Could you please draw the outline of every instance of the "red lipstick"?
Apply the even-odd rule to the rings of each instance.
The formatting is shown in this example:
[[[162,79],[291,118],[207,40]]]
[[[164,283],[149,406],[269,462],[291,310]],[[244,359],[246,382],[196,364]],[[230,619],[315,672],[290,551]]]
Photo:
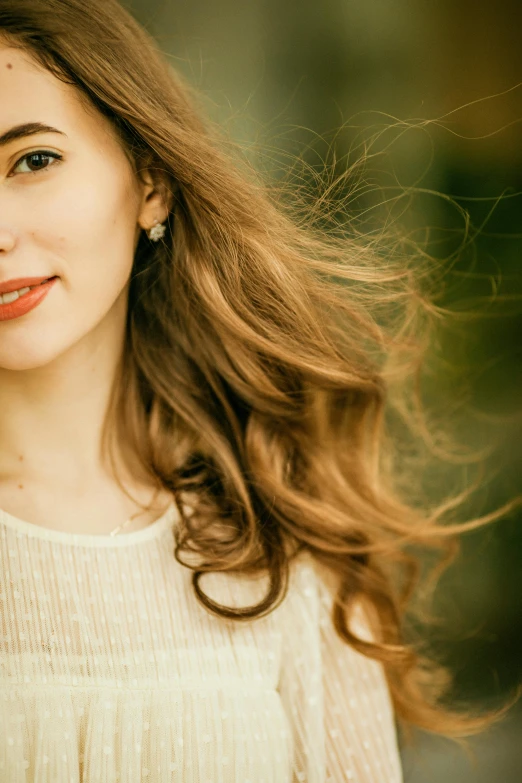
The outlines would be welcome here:
[[[0,321],[11,320],[22,316],[37,306],[46,296],[58,278],[57,276],[49,278],[43,277],[22,278],[14,279],[0,283],[0,295],[12,293],[16,291],[30,287],[30,290],[25,292],[14,301],[7,303],[0,303]]]
[[[0,282],[0,294],[8,293],[27,287],[38,285],[50,279],[49,277],[32,277],[30,278],[20,278],[8,280],[9,281]]]

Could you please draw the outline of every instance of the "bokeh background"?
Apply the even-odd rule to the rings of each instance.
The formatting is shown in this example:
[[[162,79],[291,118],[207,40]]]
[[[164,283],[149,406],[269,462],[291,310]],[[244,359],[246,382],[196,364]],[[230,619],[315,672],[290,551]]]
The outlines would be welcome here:
[[[272,177],[282,176],[296,153],[307,163],[312,188],[314,169],[334,151],[340,163],[353,162],[364,149],[381,153],[370,160],[366,181],[382,187],[381,195],[393,205],[397,187],[415,190],[411,198],[398,200],[398,216],[407,230],[446,270],[438,304],[457,316],[442,324],[432,354],[439,356],[427,395],[452,417],[452,424],[466,445],[491,448],[482,485],[462,512],[471,515],[487,513],[521,492],[522,440],[522,166],[522,4],[514,0],[438,0],[433,4],[409,0],[294,0],[127,0],[126,5],[155,37],[174,65],[200,92],[210,116],[246,149],[266,151],[258,160],[272,163]],[[455,700],[465,700],[478,709],[500,705],[522,680],[522,514],[516,511],[497,524],[463,537],[461,555],[440,582],[435,602],[440,621],[434,643],[456,677]],[[474,761],[450,742],[420,734],[414,748],[403,748],[405,783],[520,783],[522,779],[522,709],[516,706],[501,723],[471,743]],[[462,466],[450,465],[440,469],[438,487],[448,490]]]

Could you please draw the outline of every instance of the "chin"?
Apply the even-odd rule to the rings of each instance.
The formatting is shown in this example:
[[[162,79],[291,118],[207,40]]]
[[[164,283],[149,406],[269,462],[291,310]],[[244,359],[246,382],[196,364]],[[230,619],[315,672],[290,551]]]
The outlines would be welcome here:
[[[16,348],[10,348],[6,345],[2,345],[1,332],[0,334],[0,372],[5,371],[19,372],[35,370],[50,365],[66,352],[68,346],[56,346],[33,344],[30,346],[21,346],[19,343]]]

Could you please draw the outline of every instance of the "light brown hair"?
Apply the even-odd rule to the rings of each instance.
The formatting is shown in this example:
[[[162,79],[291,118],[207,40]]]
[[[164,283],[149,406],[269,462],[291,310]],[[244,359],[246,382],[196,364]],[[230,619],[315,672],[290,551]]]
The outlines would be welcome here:
[[[385,415],[388,409],[422,438],[421,416],[414,415],[416,370],[430,335],[430,307],[420,285],[423,273],[376,250],[372,243],[339,227],[300,217],[226,152],[216,133],[202,121],[191,89],[174,73],[146,31],[114,0],[0,0],[0,32],[9,44],[23,48],[57,77],[72,84],[114,124],[137,175],[149,169],[171,204],[166,239],[155,246],[143,232],[137,249],[130,288],[126,346],[106,428],[106,442],[124,445],[137,470],[174,493],[184,518],[174,555],[183,563],[183,554],[197,553],[201,563],[194,567],[193,585],[200,602],[220,615],[244,621],[266,614],[284,598],[291,560],[299,551],[308,550],[335,580],[337,596],[332,621],[344,642],[384,665],[397,716],[404,722],[454,737],[468,734],[485,725],[482,719],[447,709],[439,702],[440,669],[405,639],[403,621],[420,562],[410,549],[440,546],[467,526],[443,526],[444,513],[462,499],[449,499],[429,511],[414,504],[405,487],[416,484],[415,472],[408,473]],[[269,574],[270,588],[260,605],[239,610],[214,604],[199,582],[206,571],[237,571]],[[362,601],[372,622],[374,642],[363,641],[349,630],[353,602]],[[183,514],[183,492],[196,499],[192,516]],[[467,524],[471,528],[500,516],[503,510]]]

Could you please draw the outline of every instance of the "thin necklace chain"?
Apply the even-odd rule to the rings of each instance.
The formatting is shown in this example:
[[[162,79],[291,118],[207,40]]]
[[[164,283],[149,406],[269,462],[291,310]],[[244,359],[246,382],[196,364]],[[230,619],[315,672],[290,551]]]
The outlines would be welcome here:
[[[108,536],[115,536],[124,528],[134,519],[146,511],[149,510],[152,504],[157,497],[159,493],[159,489],[157,489],[153,496],[149,506],[142,510],[137,512],[130,517],[123,523],[110,532]]]

